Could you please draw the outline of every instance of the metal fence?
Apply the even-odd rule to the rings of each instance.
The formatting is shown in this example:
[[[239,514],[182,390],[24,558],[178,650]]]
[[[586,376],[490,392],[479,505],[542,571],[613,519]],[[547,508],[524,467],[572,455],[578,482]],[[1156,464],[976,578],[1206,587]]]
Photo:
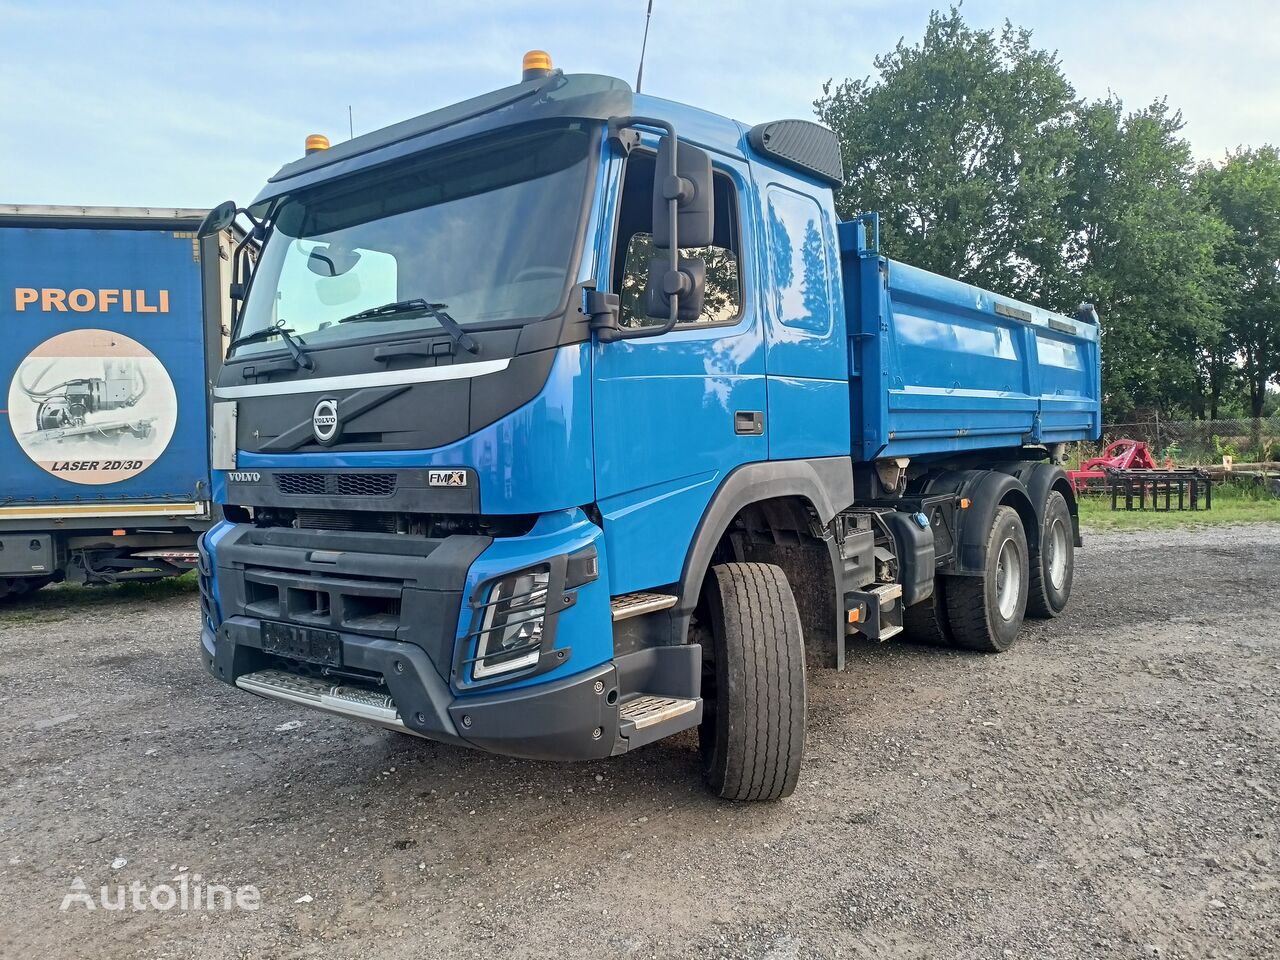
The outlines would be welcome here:
[[[1230,455],[1238,463],[1270,462],[1280,460],[1280,417],[1190,421],[1168,421],[1156,418],[1140,422],[1103,424],[1101,441],[1095,446],[1081,444],[1081,458],[1091,456],[1116,439],[1127,438],[1146,442],[1158,464],[1169,458],[1179,465],[1199,465],[1220,464],[1224,455]]]

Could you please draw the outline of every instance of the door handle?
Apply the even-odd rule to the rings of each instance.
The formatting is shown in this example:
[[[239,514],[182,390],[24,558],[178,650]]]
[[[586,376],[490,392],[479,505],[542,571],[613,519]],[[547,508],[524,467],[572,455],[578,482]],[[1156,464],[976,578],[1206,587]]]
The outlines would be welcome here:
[[[734,420],[735,433],[739,435],[764,435],[764,415],[762,411],[749,411],[741,410],[735,411]]]

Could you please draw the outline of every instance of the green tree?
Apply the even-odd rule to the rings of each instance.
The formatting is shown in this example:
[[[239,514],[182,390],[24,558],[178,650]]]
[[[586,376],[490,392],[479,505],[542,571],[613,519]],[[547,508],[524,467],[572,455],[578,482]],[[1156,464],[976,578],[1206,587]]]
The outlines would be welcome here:
[[[815,107],[819,118],[838,134],[845,162],[846,184],[836,197],[843,217],[874,209],[882,214],[882,241],[887,251],[916,265],[1013,295],[1034,298],[1055,291],[1066,232],[1061,207],[1068,188],[1064,175],[1075,144],[1075,95],[1054,54],[1031,47],[1031,33],[1006,23],[1000,33],[969,28],[955,6],[947,14],[932,12],[921,44],[911,47],[900,41],[893,51],[874,60],[879,78],[826,83]]]
[[[1203,412],[1214,389],[1229,387],[1231,365],[1222,333],[1224,269],[1217,252],[1227,233],[1220,220],[1191,187],[1195,170],[1178,113],[1161,101],[1127,115],[1116,97],[1088,104],[1077,99],[1054,54],[1032,47],[1030,32],[1006,23],[1000,31],[971,29],[955,7],[932,14],[920,45],[904,44],[876,59],[877,78],[827,83],[815,106],[819,118],[836,132],[842,146],[847,182],[836,198],[842,216],[875,210],[882,214],[882,245],[892,257],[1061,311],[1087,300],[1097,305],[1103,324],[1104,416],[1113,419],[1139,406],[1156,406],[1170,416]]]
[[[1229,154],[1223,166],[1203,165],[1198,172],[1199,189],[1226,224],[1230,234],[1220,249],[1221,268],[1234,280],[1225,299],[1225,339],[1229,349],[1239,361],[1249,416],[1261,417],[1268,405],[1268,384],[1280,384],[1280,150],[1268,145],[1255,149],[1241,149]]]
[[[1183,118],[1162,100],[1127,115],[1117,97],[1080,106],[1076,122],[1077,142],[1067,177],[1069,189],[1062,206],[1071,231],[1064,252],[1063,298],[1093,301],[1103,320],[1103,391],[1107,417],[1122,419],[1136,408],[1158,408],[1168,416],[1203,415],[1208,388],[1222,337],[1221,268],[1216,255],[1226,236],[1225,227],[1191,188],[1195,170],[1188,143],[1180,136]]]

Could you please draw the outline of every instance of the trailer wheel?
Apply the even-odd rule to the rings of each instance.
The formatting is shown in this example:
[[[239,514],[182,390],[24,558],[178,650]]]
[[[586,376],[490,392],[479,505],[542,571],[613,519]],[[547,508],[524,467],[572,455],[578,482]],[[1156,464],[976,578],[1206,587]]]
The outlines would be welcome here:
[[[713,566],[704,589],[704,601],[711,634],[712,657],[703,674],[704,717],[699,732],[705,779],[718,796],[736,800],[775,800],[791,795],[797,783],[803,754],[806,716],[806,688],[803,638],[797,606],[784,572],[777,565],[732,562]]]
[[[1025,616],[1030,578],[1029,552],[1022,522],[1017,512],[1010,506],[1000,506],[996,510],[986,544],[986,569],[981,577],[951,577],[945,594],[947,617],[956,646],[983,652],[1003,652],[1013,644]]]
[[[926,600],[906,608],[903,614],[904,639],[915,644],[944,647],[954,646],[954,640],[947,618],[945,603],[946,585],[946,578],[937,575],[934,580],[934,588],[932,596]]]
[[[21,597],[39,590],[53,582],[54,577],[18,577],[16,578],[0,578],[0,599]]]
[[[1050,492],[1046,502],[1039,549],[1031,554],[1031,571],[1027,610],[1028,615],[1040,618],[1053,618],[1062,613],[1070,599],[1074,569],[1074,537],[1070,512],[1065,498],[1061,492],[1055,490]]]

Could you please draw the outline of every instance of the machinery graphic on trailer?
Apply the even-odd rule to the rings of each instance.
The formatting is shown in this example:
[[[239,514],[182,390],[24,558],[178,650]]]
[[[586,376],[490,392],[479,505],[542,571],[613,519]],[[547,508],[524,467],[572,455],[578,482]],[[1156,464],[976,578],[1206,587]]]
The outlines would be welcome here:
[[[50,359],[30,381],[18,380],[21,391],[36,404],[35,429],[20,435],[24,444],[58,443],[89,437],[102,441],[116,442],[126,437],[144,439],[151,435],[157,416],[131,418],[119,416],[119,412],[132,410],[147,393],[147,380],[137,360],[131,357],[102,358],[102,375],[97,377],[77,377],[54,383],[47,382],[60,361]]]

